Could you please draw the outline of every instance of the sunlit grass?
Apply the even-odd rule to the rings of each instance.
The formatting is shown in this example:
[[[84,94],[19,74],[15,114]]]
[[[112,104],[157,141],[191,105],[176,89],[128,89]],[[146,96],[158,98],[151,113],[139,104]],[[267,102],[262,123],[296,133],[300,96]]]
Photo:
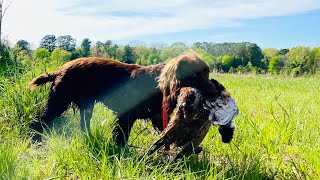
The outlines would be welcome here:
[[[238,103],[240,111],[240,115],[236,118],[237,130],[231,146],[223,145],[219,139],[217,133],[211,131],[208,136],[213,136],[215,141],[215,145],[211,147],[212,141],[207,139],[203,144],[209,148],[210,153],[214,154],[218,157],[232,157],[226,161],[232,166],[238,164],[239,169],[256,167],[257,172],[272,178],[314,178],[319,176],[320,172],[320,163],[315,159],[319,159],[319,130],[318,117],[320,117],[320,83],[317,79],[305,78],[260,77],[248,75],[244,76],[236,75],[215,75],[213,76],[226,86]],[[245,171],[240,175],[245,177],[246,173],[251,173]]]
[[[79,111],[71,109],[52,123],[44,135],[45,141],[41,144],[30,144],[30,140],[27,135],[27,126],[39,111],[43,108],[48,90],[48,86],[32,91],[27,90],[27,83],[35,76],[41,73],[40,69],[32,66],[29,71],[17,73],[13,76],[0,77],[0,179],[61,179],[65,178],[78,179],[128,179],[132,178],[145,179],[284,179],[320,179],[320,150],[319,125],[318,120],[320,116],[320,81],[316,78],[294,78],[273,76],[241,75],[225,75],[213,74],[212,77],[224,84],[231,94],[236,99],[241,113],[235,120],[237,127],[234,138],[230,144],[223,144],[216,127],[212,127],[202,144],[204,151],[199,157],[192,156],[175,162],[159,153],[147,158],[145,154],[148,149],[159,137],[158,133],[152,128],[151,123],[139,121],[135,124],[129,140],[129,149],[119,149],[112,141],[112,133],[113,123],[117,116],[100,103],[95,106],[92,122],[92,135],[84,134],[79,129]]]

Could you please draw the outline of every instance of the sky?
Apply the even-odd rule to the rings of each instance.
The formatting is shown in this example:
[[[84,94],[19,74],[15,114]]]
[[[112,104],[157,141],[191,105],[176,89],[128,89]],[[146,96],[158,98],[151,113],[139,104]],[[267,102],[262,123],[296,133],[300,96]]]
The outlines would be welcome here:
[[[159,43],[170,44],[174,42],[184,42],[189,45],[195,42],[213,42],[217,43],[228,42],[251,42],[256,43],[262,48],[291,48],[297,46],[308,46],[313,47],[320,46],[320,0],[200,0],[160,0],[156,1],[144,0],[19,0],[4,0],[4,8],[11,3],[3,19],[2,29],[3,37],[7,39],[13,44],[21,39],[27,40],[35,49],[42,38],[49,33],[57,36],[70,35],[77,40],[78,46],[84,38],[88,38],[93,42],[111,40],[116,43],[125,44],[136,42],[143,42],[147,44]]]

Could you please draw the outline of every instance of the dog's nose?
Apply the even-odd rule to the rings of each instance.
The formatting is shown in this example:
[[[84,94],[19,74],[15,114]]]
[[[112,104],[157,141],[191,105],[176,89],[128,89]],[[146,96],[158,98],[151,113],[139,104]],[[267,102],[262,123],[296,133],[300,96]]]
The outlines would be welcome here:
[[[230,125],[222,126],[220,126],[219,129],[218,128],[220,135],[221,133],[222,141],[225,143],[229,143],[233,138],[235,127],[236,126],[232,123],[228,124]]]

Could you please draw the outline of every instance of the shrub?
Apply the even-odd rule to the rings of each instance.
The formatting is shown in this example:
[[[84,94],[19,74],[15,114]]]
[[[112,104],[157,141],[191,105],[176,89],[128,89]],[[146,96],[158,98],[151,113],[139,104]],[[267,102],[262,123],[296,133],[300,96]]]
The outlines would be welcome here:
[[[269,63],[268,70],[269,68],[269,72],[276,74],[278,74],[283,67],[284,67],[284,63],[282,59],[281,60],[281,56],[275,56],[271,58]]]
[[[51,54],[51,60],[57,63],[58,64],[59,64],[69,61],[71,58],[71,53],[70,53],[65,50],[63,50],[59,48],[55,48],[53,52]]]
[[[47,60],[48,57],[49,59],[50,55],[49,51],[45,48],[39,48],[36,50],[35,51],[33,55],[34,59],[41,60]]]

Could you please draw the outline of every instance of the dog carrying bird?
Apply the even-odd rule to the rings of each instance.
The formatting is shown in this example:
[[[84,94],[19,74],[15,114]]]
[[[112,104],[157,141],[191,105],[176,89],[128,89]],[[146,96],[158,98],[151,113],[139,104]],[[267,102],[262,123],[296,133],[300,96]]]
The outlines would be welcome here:
[[[161,64],[146,66],[142,66],[134,64],[128,64],[117,61],[101,58],[92,57],[73,60],[62,65],[60,69],[55,72],[45,73],[34,79],[30,84],[31,90],[50,82],[51,86],[46,105],[44,109],[29,126],[37,132],[33,137],[33,141],[41,141],[41,134],[45,126],[69,108],[71,103],[80,109],[80,125],[82,130],[86,131],[90,131],[90,122],[95,102],[102,102],[119,117],[116,121],[117,125],[113,132],[114,139],[118,145],[124,146],[128,140],[131,129],[134,123],[138,119],[150,119],[154,127],[162,132],[163,128],[161,117],[163,96],[168,100],[168,115],[172,112],[176,105],[177,94],[182,87],[194,87],[201,91],[203,96],[211,95],[215,95],[216,89],[209,79],[209,66],[195,53],[187,53],[187,54],[174,58],[165,64]]]

